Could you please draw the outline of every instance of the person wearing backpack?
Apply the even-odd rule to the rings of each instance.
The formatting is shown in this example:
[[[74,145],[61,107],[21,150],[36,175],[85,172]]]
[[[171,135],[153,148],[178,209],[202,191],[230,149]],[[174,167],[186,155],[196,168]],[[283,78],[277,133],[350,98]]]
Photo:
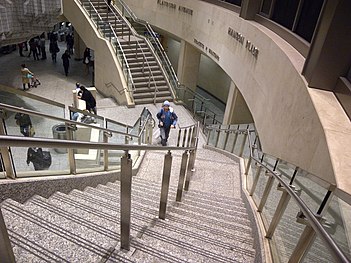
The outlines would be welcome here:
[[[166,146],[170,131],[171,128],[175,128],[178,118],[173,109],[170,105],[169,101],[165,100],[161,109],[156,115],[158,120],[159,120],[159,124],[161,141],[162,146]]]

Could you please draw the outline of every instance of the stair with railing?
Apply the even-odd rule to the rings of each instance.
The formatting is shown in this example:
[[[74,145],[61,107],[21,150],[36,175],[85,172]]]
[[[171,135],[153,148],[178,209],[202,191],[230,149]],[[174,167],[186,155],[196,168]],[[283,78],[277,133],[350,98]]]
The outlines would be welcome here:
[[[194,184],[190,183],[190,189],[183,194],[182,202],[175,202],[177,193],[178,175],[175,171],[171,173],[168,198],[169,202],[165,221],[158,218],[159,212],[161,185],[161,172],[157,165],[162,166],[163,151],[147,153],[138,175],[132,178],[131,240],[129,252],[120,249],[121,227],[120,223],[121,181],[95,187],[87,187],[84,191],[74,190],[67,194],[57,192],[48,198],[34,196],[22,204],[9,199],[1,203],[1,208],[17,262],[39,262],[44,261],[57,262],[158,262],[260,262],[261,253],[245,202],[241,197],[239,168],[234,161],[215,152],[203,149],[198,149],[199,162],[197,172],[194,176]],[[181,155],[174,152],[172,171],[180,166]],[[222,181],[214,185],[209,177]],[[228,180],[236,183],[228,187]],[[218,174],[212,174],[215,168]],[[208,187],[215,187],[211,192]],[[218,166],[216,160],[221,160]]]
[[[126,59],[131,75],[133,82],[133,96],[135,104],[141,104],[161,102],[165,100],[173,100],[168,81],[150,45],[145,38],[137,34],[125,18],[121,16],[115,6],[111,6],[111,10],[107,8],[107,3],[103,0],[82,0],[82,3],[85,9],[89,12],[89,8],[94,7],[97,13],[92,13],[92,19],[97,19],[98,15],[103,21],[99,21],[101,30],[105,37],[109,39],[117,37]],[[114,33],[110,31],[112,27]]]

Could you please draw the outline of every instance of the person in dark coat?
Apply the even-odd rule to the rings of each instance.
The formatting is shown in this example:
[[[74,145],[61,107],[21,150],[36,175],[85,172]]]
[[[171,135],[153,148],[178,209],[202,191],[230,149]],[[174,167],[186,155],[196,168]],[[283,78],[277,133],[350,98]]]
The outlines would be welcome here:
[[[52,41],[50,41],[49,50],[50,54],[51,53],[52,60],[55,64],[56,62],[57,54],[60,50],[59,48],[56,40]]]
[[[86,109],[90,112],[94,111],[93,112],[96,116],[97,112],[96,105],[96,101],[94,97],[90,91],[86,89],[86,87],[81,85],[80,87],[80,91],[78,93],[78,98],[84,100],[86,103]]]
[[[30,118],[29,115],[22,113],[17,113],[15,116],[16,124],[20,126],[20,132],[24,135],[22,136],[29,137],[30,135],[30,128],[32,127],[32,123]]]
[[[64,72],[65,70],[65,75],[68,76],[69,66],[69,59],[71,58],[70,54],[68,50],[66,50],[64,54],[63,54],[61,58],[62,58],[63,62]]]

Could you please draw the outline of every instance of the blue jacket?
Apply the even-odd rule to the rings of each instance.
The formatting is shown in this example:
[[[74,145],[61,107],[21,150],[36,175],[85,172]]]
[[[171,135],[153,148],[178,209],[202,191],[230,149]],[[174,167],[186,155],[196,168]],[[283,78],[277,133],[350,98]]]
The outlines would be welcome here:
[[[169,111],[165,112],[163,108],[158,112],[156,116],[157,116],[158,120],[164,124],[163,127],[168,128],[172,125],[176,126],[178,117],[177,116],[174,112],[172,108],[170,106]]]

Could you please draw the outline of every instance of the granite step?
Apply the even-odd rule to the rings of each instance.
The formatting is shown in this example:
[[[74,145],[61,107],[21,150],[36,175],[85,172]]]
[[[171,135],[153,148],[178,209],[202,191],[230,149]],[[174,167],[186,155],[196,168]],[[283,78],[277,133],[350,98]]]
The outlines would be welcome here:
[[[51,262],[97,262],[103,258],[107,258],[110,253],[110,249],[116,245],[116,241],[105,237],[100,233],[98,233],[89,227],[81,225],[81,221],[78,223],[73,223],[56,212],[52,213],[46,209],[45,201],[42,198],[35,196],[24,205],[18,203],[11,200],[6,200],[2,205],[3,214],[14,250],[16,262],[40,262],[44,261]],[[99,242],[95,242],[94,238],[90,238],[90,235],[98,238]],[[34,202],[34,199],[41,201]]]

